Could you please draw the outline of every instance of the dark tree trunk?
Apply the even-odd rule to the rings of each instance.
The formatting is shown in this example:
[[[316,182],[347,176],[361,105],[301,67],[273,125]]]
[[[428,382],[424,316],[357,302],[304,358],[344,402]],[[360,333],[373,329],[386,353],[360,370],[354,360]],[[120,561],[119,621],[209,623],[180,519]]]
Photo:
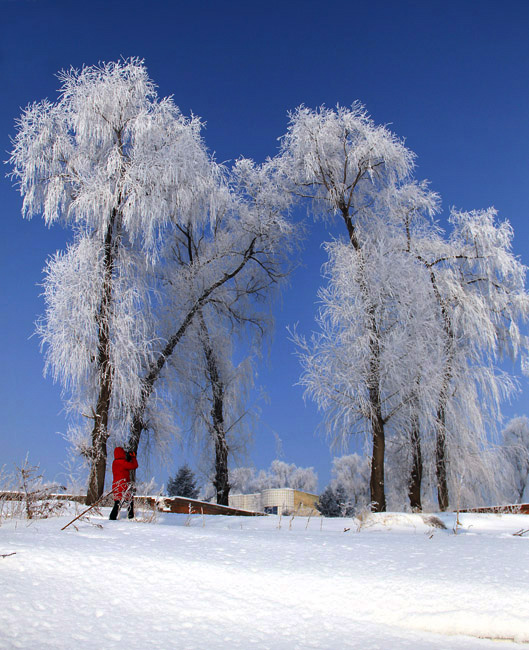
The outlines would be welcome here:
[[[141,438],[142,432],[146,429],[145,414],[148,402],[154,388],[155,383],[162,371],[167,361],[191,324],[195,316],[207,299],[213,289],[204,292],[203,296],[196,302],[187,314],[180,327],[175,334],[170,337],[164,348],[156,360],[151,365],[148,372],[142,382],[142,394],[140,403],[133,414],[127,447],[131,451],[137,453]]]
[[[215,474],[214,485],[216,489],[217,504],[229,506],[229,493],[230,489],[228,464],[229,448],[227,444],[223,411],[224,407],[224,392],[222,383],[220,381],[213,389],[212,430],[215,447]]]
[[[368,379],[371,414],[371,422],[373,446],[372,456],[370,485],[371,507],[374,512],[386,512],[385,485],[385,423],[382,413],[382,403],[380,391],[380,347],[374,307],[371,303],[368,287],[364,277],[361,278],[361,285],[369,316],[370,344],[370,375]],[[351,245],[360,256],[362,255],[362,248],[347,206],[342,206],[341,209]]]
[[[113,210],[105,238],[104,253],[104,271],[101,301],[98,316],[98,350],[97,363],[99,379],[99,393],[94,418],[94,425],[91,436],[91,461],[86,503],[90,506],[102,496],[104,489],[107,457],[108,421],[112,392],[112,370],[110,354],[110,324],[112,297],[112,288],[116,241],[120,237],[115,232],[116,224],[118,217],[117,210]]]
[[[447,331],[447,354],[448,358],[445,368],[445,374],[436,416],[436,473],[439,509],[443,511],[447,510],[449,506],[449,497],[447,477],[447,452],[446,429],[446,407],[448,400],[449,388],[452,375],[451,359],[453,334],[452,336],[451,326]]]
[[[371,410],[371,421],[373,444],[370,485],[371,509],[375,512],[386,512],[385,487],[385,422],[382,415],[382,404],[380,390],[380,354],[379,339],[376,324],[374,309],[369,308],[371,337],[370,344],[371,358],[370,362],[369,395]],[[367,286],[365,292],[367,297]]]
[[[386,512],[384,465],[385,443],[384,424],[381,417],[377,417],[372,420],[372,427],[373,445],[371,471],[370,485],[371,499],[371,509],[375,512]]]
[[[412,466],[408,491],[410,505],[413,511],[418,512],[422,511],[421,492],[422,478],[423,472],[420,434],[417,421],[414,417],[411,433]]]
[[[215,474],[214,485],[216,489],[217,503],[221,505],[229,505],[229,493],[230,489],[229,480],[228,460],[229,448],[227,443],[224,416],[224,403],[225,391],[224,384],[220,375],[218,362],[210,338],[206,323],[202,312],[200,312],[200,329],[206,364],[207,376],[210,384],[212,397],[211,422],[209,429],[214,440],[215,450]]]
[[[92,432],[91,460],[86,505],[92,505],[102,496],[104,489],[107,458],[108,423],[108,415],[111,391],[111,382],[104,382],[107,384],[104,391],[101,392],[96,411],[96,424]]]
[[[134,452],[137,456],[140,439],[142,431],[144,428],[143,422],[139,416],[140,415],[134,415],[132,422],[128,441],[127,446],[127,450]]]
[[[452,366],[454,357],[455,337],[447,303],[442,298],[433,268],[429,266],[430,277],[433,290],[441,312],[445,334],[445,353],[446,357],[442,383],[436,417],[436,473],[439,509],[444,512],[449,506],[449,496],[447,478],[447,466],[446,425],[446,409],[449,398],[450,385],[452,378],[453,370]]]
[[[450,322],[446,327],[447,343],[446,342],[447,360],[445,364],[443,384],[439,399],[436,417],[436,473],[438,497],[438,506],[441,511],[446,511],[449,506],[449,496],[447,475],[448,471],[447,450],[446,409],[448,403],[450,386],[452,375],[453,333]]]
[[[447,478],[447,464],[446,441],[445,414],[444,408],[440,407],[437,416],[436,453],[436,473],[438,492],[438,503],[440,511],[446,511],[449,506],[449,496]]]
[[[228,466],[228,455],[229,449],[224,438],[220,437],[216,437],[215,442],[215,460],[216,468],[214,484],[216,491],[217,504],[229,506],[229,494],[230,490]]]

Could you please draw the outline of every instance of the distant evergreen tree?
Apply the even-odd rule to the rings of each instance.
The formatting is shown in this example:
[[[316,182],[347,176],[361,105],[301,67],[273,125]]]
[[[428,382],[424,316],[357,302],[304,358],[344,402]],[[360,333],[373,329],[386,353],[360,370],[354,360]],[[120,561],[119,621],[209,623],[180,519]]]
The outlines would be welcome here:
[[[328,517],[336,517],[340,516],[339,506],[336,500],[334,491],[330,485],[325,488],[324,492],[320,496],[319,501],[316,506],[319,511],[323,516]]]
[[[334,488],[330,485],[324,490],[319,499],[319,503],[317,504],[317,508],[322,515],[326,517],[336,517],[353,516],[354,510],[348,502],[347,494],[344,488],[341,484],[337,484]]]
[[[196,486],[196,480],[193,472],[186,463],[177,472],[174,478],[170,479],[168,483],[168,492],[169,496],[178,496],[195,499],[198,497],[199,490]]]

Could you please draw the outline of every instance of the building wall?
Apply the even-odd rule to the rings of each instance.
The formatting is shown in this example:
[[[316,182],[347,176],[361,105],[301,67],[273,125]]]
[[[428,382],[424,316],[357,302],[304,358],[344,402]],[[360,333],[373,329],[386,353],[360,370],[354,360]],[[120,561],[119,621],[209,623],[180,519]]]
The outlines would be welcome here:
[[[316,509],[315,504],[319,500],[319,496],[290,488],[271,488],[255,494],[230,494],[229,499],[229,504],[231,507],[238,508],[255,512],[266,512],[272,514],[290,513],[295,513],[301,516],[320,516],[320,512]]]
[[[319,516],[320,512],[316,509],[316,505],[319,501],[319,496],[317,495],[301,491],[295,490],[295,494],[294,499],[296,506],[296,510],[299,506],[299,510],[298,514],[301,516],[309,516],[310,514]]]
[[[259,493],[255,493],[253,494],[229,494],[229,503],[230,507],[238,508],[254,512],[263,512],[261,494]]]
[[[262,505],[265,512],[270,510],[276,514],[278,514],[286,510],[289,511],[295,508],[294,494],[294,490],[287,488],[277,488],[273,489],[267,489],[262,491]]]

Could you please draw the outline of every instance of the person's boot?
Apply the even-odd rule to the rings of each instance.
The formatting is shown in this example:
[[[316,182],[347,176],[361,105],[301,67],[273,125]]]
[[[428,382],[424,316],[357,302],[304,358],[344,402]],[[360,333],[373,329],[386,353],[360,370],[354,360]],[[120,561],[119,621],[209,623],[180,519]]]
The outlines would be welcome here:
[[[118,501],[114,501],[114,505],[110,514],[109,519],[112,520],[116,520],[119,512],[120,502]]]

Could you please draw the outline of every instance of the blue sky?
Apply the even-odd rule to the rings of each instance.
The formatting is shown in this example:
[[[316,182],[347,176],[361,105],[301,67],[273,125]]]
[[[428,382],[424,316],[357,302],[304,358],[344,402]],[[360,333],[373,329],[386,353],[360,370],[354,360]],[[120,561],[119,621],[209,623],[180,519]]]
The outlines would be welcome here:
[[[277,139],[287,129],[287,112],[302,103],[310,107],[363,102],[376,122],[388,124],[418,156],[417,178],[427,178],[442,197],[445,215],[450,206],[474,210],[494,205],[515,227],[515,252],[529,264],[529,36],[529,4],[525,0],[475,1],[348,0],[260,2],[239,1],[119,0],[76,3],[66,0],[0,0],[0,149],[7,160],[15,119],[29,102],[56,97],[58,70],[134,56],[143,58],[161,96],[172,94],[184,114],[196,113],[207,123],[204,139],[219,161],[232,161],[242,154],[260,161],[277,151]],[[29,452],[31,462],[40,463],[48,478],[61,480],[67,448],[59,433],[67,430],[59,387],[42,376],[43,360],[32,325],[43,309],[39,286],[46,257],[64,246],[70,234],[58,226],[48,230],[38,218],[25,222],[20,215],[21,200],[8,178],[0,178],[1,239],[0,383],[2,410],[0,421],[0,464],[10,468]],[[268,364],[260,368],[258,383],[269,393],[247,462],[266,468],[278,453],[277,436],[281,439],[282,460],[317,469],[322,489],[329,480],[332,457],[327,443],[315,434],[320,418],[313,405],[303,403],[301,388],[295,386],[300,370],[285,328],[299,321],[301,331],[311,331],[323,254],[320,245],[329,235],[320,225],[313,227],[303,251],[301,263],[276,310],[276,330]],[[522,396],[504,412],[529,415],[529,387],[524,379]],[[167,469],[152,467],[160,482],[180,464],[185,455],[179,450]]]

